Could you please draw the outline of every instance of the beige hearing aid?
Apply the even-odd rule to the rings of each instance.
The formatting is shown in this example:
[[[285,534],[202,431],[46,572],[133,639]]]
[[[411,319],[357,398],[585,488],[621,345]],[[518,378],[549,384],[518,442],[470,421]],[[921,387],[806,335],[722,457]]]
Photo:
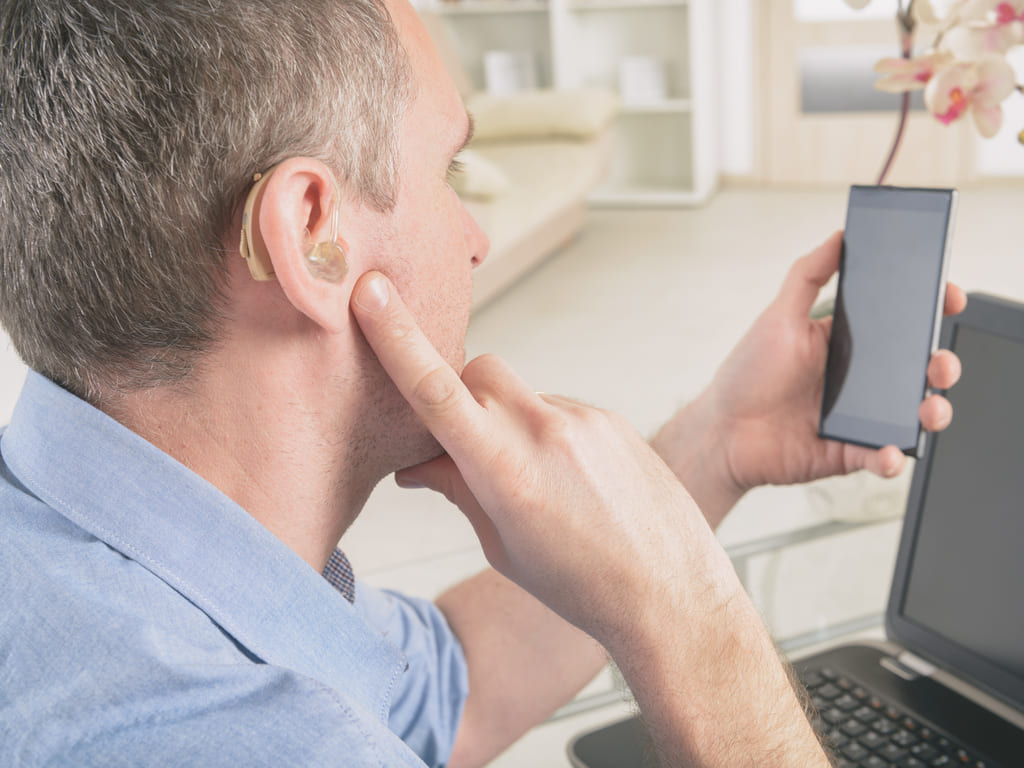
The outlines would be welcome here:
[[[246,261],[253,278],[258,281],[268,281],[276,278],[271,261],[259,229],[253,230],[253,210],[262,187],[275,170],[275,166],[264,173],[256,173],[253,178],[254,184],[247,197],[243,211],[239,248],[240,254]],[[346,253],[338,241],[340,189],[335,181],[331,203],[330,239],[313,245],[305,254],[306,267],[314,278],[331,282],[340,282],[348,272]],[[307,239],[310,233],[306,230]]]

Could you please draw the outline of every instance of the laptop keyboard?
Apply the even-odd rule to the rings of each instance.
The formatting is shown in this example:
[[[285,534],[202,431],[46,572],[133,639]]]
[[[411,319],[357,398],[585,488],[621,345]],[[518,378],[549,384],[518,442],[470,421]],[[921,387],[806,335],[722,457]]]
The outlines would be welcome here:
[[[811,722],[822,741],[834,751],[836,768],[1000,768],[996,764],[981,757],[950,736],[927,725],[867,690],[852,679],[825,667],[803,671],[801,677],[810,695],[814,712]]]

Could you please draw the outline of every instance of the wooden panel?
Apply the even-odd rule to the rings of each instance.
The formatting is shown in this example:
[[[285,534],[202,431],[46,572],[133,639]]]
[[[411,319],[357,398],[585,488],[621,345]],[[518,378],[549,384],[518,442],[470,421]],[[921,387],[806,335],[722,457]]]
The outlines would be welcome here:
[[[898,124],[898,112],[801,113],[798,61],[801,47],[868,45],[890,45],[897,56],[895,21],[878,20],[826,23],[799,23],[794,18],[792,0],[765,0],[758,23],[759,38],[756,52],[760,60],[759,117],[759,168],[763,181],[782,184],[829,184],[874,183],[886,158]],[[968,121],[946,127],[925,113],[911,113],[900,151],[885,183],[912,186],[955,186],[969,181],[973,175],[973,138]]]

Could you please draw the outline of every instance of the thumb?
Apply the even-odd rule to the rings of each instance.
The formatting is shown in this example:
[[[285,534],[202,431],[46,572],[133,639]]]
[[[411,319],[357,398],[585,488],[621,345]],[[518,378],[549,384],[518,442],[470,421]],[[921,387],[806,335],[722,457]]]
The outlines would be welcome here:
[[[839,268],[843,239],[843,231],[837,231],[811,252],[795,262],[787,275],[780,292],[779,299],[786,308],[802,317],[808,314],[821,289],[826,285]]]
[[[454,461],[445,454],[427,462],[395,472],[396,483],[402,488],[425,488],[441,493],[461,510],[472,526],[487,559],[496,569],[502,572],[507,560],[499,532],[471,492]]]
[[[426,488],[444,494],[453,504],[458,504],[460,496],[468,491],[457,467],[454,462],[448,454],[442,454],[437,457],[424,463],[396,471],[395,476],[396,483],[403,488]]]

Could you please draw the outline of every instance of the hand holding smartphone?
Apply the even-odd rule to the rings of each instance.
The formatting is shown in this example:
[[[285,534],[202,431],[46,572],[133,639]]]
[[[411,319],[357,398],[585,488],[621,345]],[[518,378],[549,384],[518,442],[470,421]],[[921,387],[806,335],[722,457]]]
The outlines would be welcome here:
[[[925,393],[928,362],[937,345],[944,301],[951,237],[957,197],[957,190],[854,186],[850,190],[833,323],[829,347],[819,433],[821,437],[878,448],[894,444],[908,455],[917,456],[923,448],[923,434],[917,413]]]

